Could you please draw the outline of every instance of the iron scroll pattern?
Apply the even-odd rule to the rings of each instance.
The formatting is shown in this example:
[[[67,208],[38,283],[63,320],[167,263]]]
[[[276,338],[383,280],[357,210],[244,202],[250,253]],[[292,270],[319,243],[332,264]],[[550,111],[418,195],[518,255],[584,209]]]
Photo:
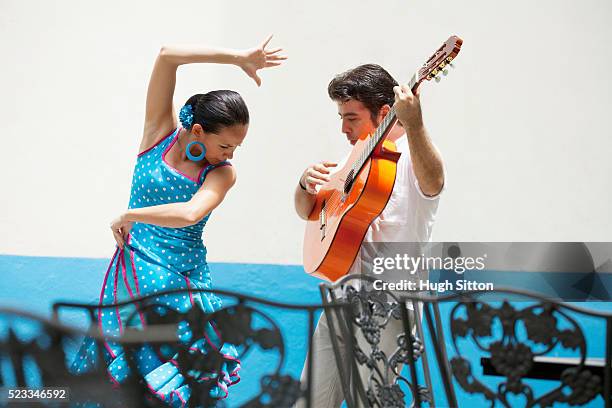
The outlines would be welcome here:
[[[94,400],[102,406],[114,406],[120,404],[127,406],[141,406],[141,402],[146,399],[147,391],[133,378],[128,379],[121,389],[115,389],[109,380],[105,370],[95,369],[76,377],[69,369],[67,362],[67,348],[82,338],[82,332],[30,313],[14,309],[0,308],[0,362],[3,368],[0,372],[0,387],[27,389],[31,390],[41,387],[55,387],[65,389],[54,393],[54,402],[45,401],[51,404],[63,404],[67,401],[76,402],[86,400]],[[9,395],[1,395],[0,406],[10,405]],[[34,401],[29,401],[22,406],[50,406]],[[101,359],[101,355],[96,355],[94,359]]]
[[[584,335],[576,320],[569,315],[561,304],[550,301],[539,301],[519,310],[505,300],[498,307],[471,297],[464,297],[452,308],[450,318],[450,327],[452,342],[456,355],[450,361],[451,372],[460,386],[469,393],[482,395],[490,402],[492,408],[498,402],[507,407],[511,407],[510,394],[525,398],[525,407],[552,407],[556,402],[568,404],[572,406],[585,404],[594,399],[602,390],[602,378],[590,371],[585,365],[587,345]],[[540,395],[534,395],[534,390],[523,380],[534,365],[534,358],[562,349],[578,354],[579,363],[575,366],[564,370],[560,375],[560,382],[557,387]],[[462,347],[470,341],[482,352],[490,356],[490,361],[497,373],[505,378],[498,386],[496,391],[490,388],[477,378],[468,359],[461,355]],[[493,330],[500,325],[502,330]]]
[[[280,307],[284,305],[232,292],[201,289],[162,292],[101,308],[125,308],[131,311],[122,337],[118,339],[127,357],[130,374],[145,391],[147,406],[167,406],[167,402],[160,400],[146,385],[146,381],[139,372],[136,364],[138,352],[142,347],[151,347],[162,362],[171,362],[178,370],[191,390],[191,396],[185,405],[189,407],[222,407],[226,405],[221,398],[212,396],[210,391],[216,385],[216,379],[223,375],[222,369],[228,358],[212,346],[204,353],[192,345],[204,343],[207,327],[214,326],[215,332],[222,344],[229,343],[237,348],[239,361],[255,347],[277,356],[275,370],[261,377],[259,393],[240,406],[247,408],[289,408],[308,391],[303,389],[299,381],[281,372],[286,357],[282,332],[273,319],[257,307],[258,303]],[[212,313],[207,313],[197,306],[185,311],[178,311],[157,300],[173,296],[180,296],[190,292],[192,296],[199,292],[213,293],[232,299],[234,303],[223,307]],[[93,328],[97,326],[97,306],[62,302],[54,305],[56,311],[63,308],[79,308],[88,310]],[[144,315],[145,327],[137,324]]]
[[[383,290],[375,290],[361,277],[348,276],[332,285],[322,284],[322,296],[329,296],[333,291],[332,302],[346,302],[347,306],[343,310],[343,315],[338,317],[336,323],[343,337],[348,338],[348,355],[353,357],[352,373],[348,374],[339,366],[341,377],[351,377],[352,383],[347,388],[352,387],[350,391],[345,390],[345,398],[361,398],[365,405],[371,407],[398,408],[408,406],[419,406],[423,403],[432,404],[432,396],[429,377],[426,372],[428,385],[420,385],[416,377],[416,365],[419,359],[424,360],[426,356],[421,334],[414,333],[415,322],[414,315],[402,312],[403,303],[393,293]],[[381,343],[382,336],[390,335],[390,326],[394,323],[399,323],[403,329],[399,333],[393,332],[395,337],[392,350],[383,350]],[[411,380],[402,374],[403,365],[410,366]],[[366,367],[367,378],[360,378],[357,366]],[[356,280],[360,281],[360,285],[351,285]]]

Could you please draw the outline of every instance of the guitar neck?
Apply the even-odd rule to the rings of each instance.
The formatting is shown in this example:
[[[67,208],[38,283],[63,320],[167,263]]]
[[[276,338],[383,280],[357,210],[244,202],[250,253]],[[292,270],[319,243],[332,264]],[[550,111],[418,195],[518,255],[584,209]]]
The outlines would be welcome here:
[[[353,168],[357,173],[369,158],[378,144],[382,141],[397,122],[395,107],[393,106],[368,141],[367,147],[363,152],[363,153],[354,164]],[[417,74],[414,74],[408,84],[413,93],[415,92],[420,82],[417,78]]]

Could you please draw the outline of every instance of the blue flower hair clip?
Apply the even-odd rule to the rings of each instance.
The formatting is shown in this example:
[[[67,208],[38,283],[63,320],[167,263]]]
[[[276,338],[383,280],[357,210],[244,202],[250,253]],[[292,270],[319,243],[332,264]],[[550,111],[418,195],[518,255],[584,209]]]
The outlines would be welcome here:
[[[193,124],[193,109],[191,105],[190,105],[185,104],[181,109],[179,115],[179,119],[182,125],[185,129],[191,129],[191,128]]]

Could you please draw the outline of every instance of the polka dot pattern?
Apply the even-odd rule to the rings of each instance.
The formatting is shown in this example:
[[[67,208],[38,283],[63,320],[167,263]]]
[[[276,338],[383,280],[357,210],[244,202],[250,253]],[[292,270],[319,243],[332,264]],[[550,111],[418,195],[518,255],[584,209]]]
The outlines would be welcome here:
[[[202,240],[202,233],[210,214],[196,224],[181,228],[171,228],[135,222],[124,250],[117,250],[111,261],[105,277],[100,296],[100,303],[105,305],[167,290],[194,288],[208,289],[212,287],[209,268],[206,259],[207,252]],[[208,172],[216,167],[230,164],[226,162],[203,168],[197,180],[193,180],[170,166],[164,159],[164,155],[176,141],[180,129],[177,129],[152,148],[138,156],[133,176],[129,208],[139,208],[163,204],[189,201],[201,186]],[[182,406],[189,398],[190,392],[178,370],[171,362],[162,362],[150,347],[143,347],[138,353],[138,369],[148,382],[149,388],[174,406]],[[100,309],[98,316],[100,329],[106,336],[119,336],[126,326],[142,327],[147,322],[132,305],[118,310],[114,308]],[[174,310],[183,312],[197,306],[206,312],[213,312],[221,307],[221,301],[214,295],[189,293],[177,295],[165,295],[155,298],[156,302]],[[119,384],[130,375],[123,351],[117,343],[106,342],[103,351],[110,376]],[[233,346],[225,344],[221,348],[222,353],[228,358],[227,371],[218,381],[218,386],[211,392],[216,396],[227,396],[227,387],[238,381],[239,363],[236,359],[237,353]],[[72,371],[76,373],[85,372],[95,365],[96,345],[91,339],[85,339],[72,366]],[[200,344],[191,347],[204,353],[210,345]],[[208,327],[212,340],[216,339],[213,329]],[[220,344],[215,344],[215,349],[219,349]]]

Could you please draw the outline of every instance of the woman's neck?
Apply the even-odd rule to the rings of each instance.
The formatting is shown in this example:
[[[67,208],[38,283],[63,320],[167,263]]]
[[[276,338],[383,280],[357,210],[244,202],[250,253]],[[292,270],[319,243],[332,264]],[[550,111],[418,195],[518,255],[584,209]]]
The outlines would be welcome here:
[[[205,159],[199,162],[194,162],[189,159],[186,154],[186,149],[188,144],[195,139],[186,129],[182,128],[179,133],[177,138],[175,150],[176,150],[172,156],[175,163],[190,163],[198,165],[196,166],[207,165],[208,161]]]
[[[179,133],[177,140],[177,151],[175,157],[177,161],[185,161],[189,160],[186,155],[186,148],[190,141],[189,138],[190,134],[186,129],[182,128]]]

